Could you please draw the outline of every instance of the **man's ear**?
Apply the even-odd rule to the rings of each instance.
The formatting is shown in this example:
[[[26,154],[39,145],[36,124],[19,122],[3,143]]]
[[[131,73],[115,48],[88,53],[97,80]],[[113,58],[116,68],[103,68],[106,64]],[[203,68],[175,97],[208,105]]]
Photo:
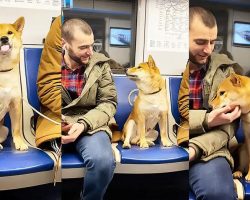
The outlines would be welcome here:
[[[241,77],[238,75],[234,73],[233,72],[230,76],[230,80],[233,86],[237,87],[241,87]]]
[[[66,43],[67,43],[62,37],[62,47],[65,51],[66,49]]]

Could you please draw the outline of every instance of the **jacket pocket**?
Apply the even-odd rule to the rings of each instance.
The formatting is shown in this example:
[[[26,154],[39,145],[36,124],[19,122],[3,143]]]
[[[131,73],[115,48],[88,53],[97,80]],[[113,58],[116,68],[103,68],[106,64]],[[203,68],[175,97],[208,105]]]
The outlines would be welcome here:
[[[80,105],[81,107],[81,105],[85,107],[88,106],[95,106],[96,104],[96,98],[98,94],[97,95],[98,87],[98,83],[94,83],[92,86],[81,99],[79,102],[78,106]]]

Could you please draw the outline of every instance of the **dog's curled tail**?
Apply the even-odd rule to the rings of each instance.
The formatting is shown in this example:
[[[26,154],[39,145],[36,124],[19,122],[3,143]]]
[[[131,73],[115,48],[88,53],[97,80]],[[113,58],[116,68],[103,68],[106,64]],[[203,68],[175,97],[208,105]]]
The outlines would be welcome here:
[[[117,142],[122,141],[122,132],[120,131],[112,131],[112,143],[116,143]]]
[[[118,125],[116,123],[113,123],[109,124],[109,127],[112,132],[112,143],[118,142],[122,140],[122,132],[117,129],[119,128]]]

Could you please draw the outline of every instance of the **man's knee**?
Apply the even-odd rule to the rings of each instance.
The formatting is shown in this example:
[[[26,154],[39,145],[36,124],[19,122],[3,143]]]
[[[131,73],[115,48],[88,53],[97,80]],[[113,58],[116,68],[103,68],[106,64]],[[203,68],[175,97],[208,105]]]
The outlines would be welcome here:
[[[236,194],[233,188],[229,187],[227,187],[227,183],[226,183],[223,185],[218,186],[214,185],[213,187],[209,187],[205,190],[203,194],[199,196],[200,197],[196,199],[213,200],[225,199],[230,200],[236,200]]]
[[[103,152],[99,154],[94,154],[87,156],[85,160],[86,166],[88,168],[95,168],[96,172],[99,173],[99,172],[101,173],[105,172],[104,173],[111,170],[111,169],[114,165],[114,159],[113,154],[109,154],[105,152]]]

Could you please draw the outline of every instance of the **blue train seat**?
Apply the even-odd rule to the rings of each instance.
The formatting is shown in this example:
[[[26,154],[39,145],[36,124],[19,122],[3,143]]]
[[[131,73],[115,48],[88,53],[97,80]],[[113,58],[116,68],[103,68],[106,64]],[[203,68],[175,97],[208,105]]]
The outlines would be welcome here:
[[[176,123],[179,123],[180,121],[180,114],[178,110],[178,94],[180,86],[181,80],[181,76],[178,76],[174,77],[169,77],[170,94],[171,110],[171,111]]]
[[[32,135],[29,131],[23,130],[23,137],[26,142],[29,146],[29,149],[26,151],[17,151],[12,143],[12,138],[10,133],[8,139],[4,144],[4,149],[0,151],[0,190],[7,190],[41,185],[53,182],[53,174],[54,162],[48,154],[41,150],[36,148],[31,144],[29,139]],[[27,97],[30,103],[34,106],[39,109],[39,102],[37,98],[36,87],[36,82],[37,72],[38,66],[40,62],[41,48],[24,48],[24,50],[21,54],[24,58],[25,63],[21,63],[20,67],[24,67],[25,70],[21,69],[21,78],[24,80],[26,76],[26,82],[27,88],[22,85],[22,92],[27,91]],[[5,121],[5,125],[11,130],[9,117],[7,117]],[[26,111],[27,110],[23,109],[23,115],[26,115]],[[25,77],[22,77],[23,74]]]
[[[123,149],[121,141],[117,144],[113,144],[113,149],[116,154],[117,166],[116,173],[134,173],[136,168],[137,173],[160,173],[176,171],[187,170],[188,166],[188,155],[186,151],[180,147],[175,146],[168,148],[160,147],[162,146],[158,143],[154,146],[148,149],[141,149],[137,146],[134,146],[130,149]],[[118,98],[118,104],[117,111],[115,117],[116,121],[119,126],[119,130],[121,130],[127,118],[130,113],[132,108],[128,101],[128,96],[131,91],[137,87],[134,82],[130,80],[125,76],[119,75],[114,75],[113,78],[116,86]],[[82,168],[84,167],[84,163],[74,151],[65,151],[62,156],[62,178],[73,178],[82,177],[84,171]],[[171,89],[173,94],[175,89],[175,88]],[[144,170],[137,170],[141,168]],[[130,165],[133,164],[133,167]]]
[[[188,169],[188,154],[183,148],[175,146],[166,148],[161,146],[161,145],[158,139],[158,144],[156,141],[156,145],[147,149],[140,149],[138,146],[132,145],[131,149],[122,149],[122,142],[119,142],[116,147],[120,156],[119,164],[118,162],[117,165],[116,173],[135,173],[135,169],[130,166],[134,166],[137,170],[136,173],[162,173],[186,170]],[[128,99],[129,93],[133,90],[137,88],[134,82],[130,80],[125,76],[114,76],[114,81],[116,85],[118,98],[118,105],[117,112],[115,118],[121,130],[131,111],[132,107],[129,103]],[[174,92],[171,84],[169,89],[173,94]],[[177,95],[178,95],[178,90],[176,91]],[[159,166],[160,169],[156,168]],[[142,170],[138,170],[141,168]]]

